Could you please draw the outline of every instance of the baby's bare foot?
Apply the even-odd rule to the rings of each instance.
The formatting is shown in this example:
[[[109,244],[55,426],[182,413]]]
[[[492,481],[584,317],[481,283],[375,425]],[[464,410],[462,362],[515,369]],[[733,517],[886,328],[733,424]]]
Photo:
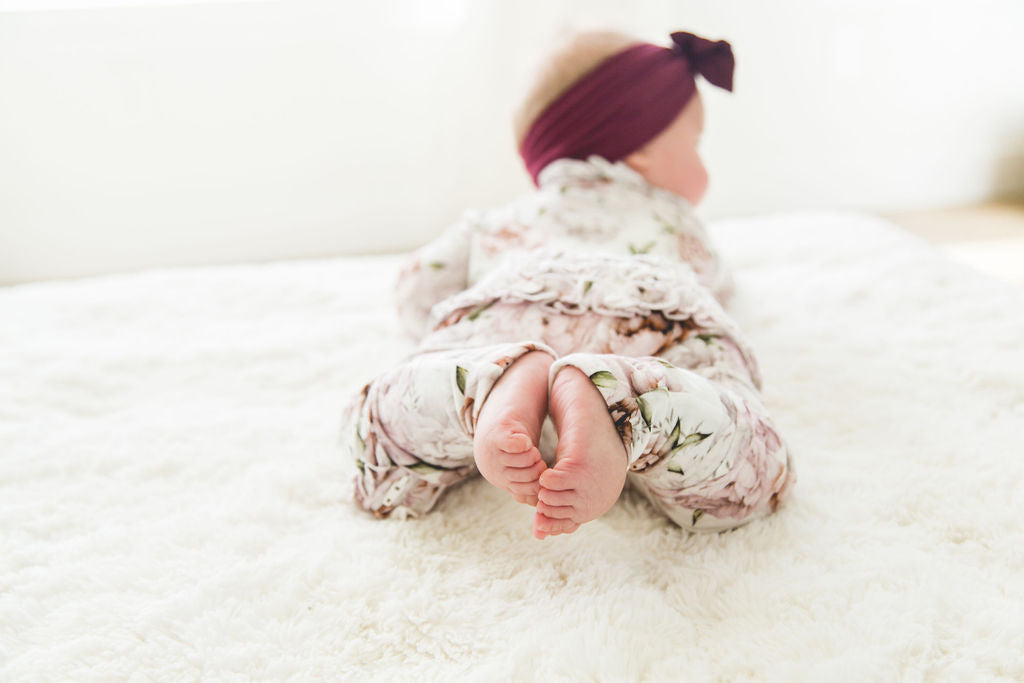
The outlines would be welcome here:
[[[485,479],[497,487],[508,491],[519,502],[534,506],[538,503],[539,475],[548,468],[537,447],[543,422],[547,413],[547,376],[553,358],[545,352],[533,351],[519,358],[507,369],[488,395],[478,419],[474,436],[474,457],[478,469]]]
[[[614,505],[624,485],[627,468],[627,455],[600,393],[584,372],[570,366],[559,371],[552,384],[549,400],[550,411],[558,433],[558,442],[555,465],[540,475],[537,509],[534,522],[534,534],[539,540],[551,535],[573,532],[582,524],[599,517]]]

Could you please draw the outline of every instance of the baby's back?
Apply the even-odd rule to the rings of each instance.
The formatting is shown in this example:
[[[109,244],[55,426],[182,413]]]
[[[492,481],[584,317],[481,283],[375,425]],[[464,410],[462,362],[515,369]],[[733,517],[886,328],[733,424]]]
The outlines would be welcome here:
[[[548,301],[570,310],[576,307],[626,315],[660,306],[662,311],[677,299],[707,298],[713,305],[724,304],[732,293],[732,280],[687,200],[651,184],[622,162],[612,164],[598,156],[585,161],[564,159],[551,163],[539,176],[539,190],[495,209],[466,211],[458,222],[438,239],[421,248],[400,273],[396,291],[399,313],[407,329],[418,338],[459,309],[470,310],[497,296],[505,300]]]
[[[600,256],[605,269],[618,260],[628,269],[632,261],[661,262],[675,267],[692,268],[699,282],[717,296],[729,288],[729,278],[708,239],[707,233],[685,199],[650,185],[624,164],[611,164],[597,156],[587,161],[561,160],[550,165],[541,175],[539,190],[496,209],[466,212],[463,219],[471,225],[467,284],[474,285],[492,272],[542,260],[567,261]]]

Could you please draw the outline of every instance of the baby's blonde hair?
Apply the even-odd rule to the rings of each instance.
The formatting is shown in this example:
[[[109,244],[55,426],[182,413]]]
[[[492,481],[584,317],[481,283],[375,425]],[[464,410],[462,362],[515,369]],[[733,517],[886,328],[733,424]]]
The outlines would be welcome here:
[[[557,46],[542,64],[526,96],[514,115],[514,128],[517,150],[534,121],[554,100],[583,76],[611,56],[632,45],[643,41],[629,35],[615,31],[583,31],[570,34]]]

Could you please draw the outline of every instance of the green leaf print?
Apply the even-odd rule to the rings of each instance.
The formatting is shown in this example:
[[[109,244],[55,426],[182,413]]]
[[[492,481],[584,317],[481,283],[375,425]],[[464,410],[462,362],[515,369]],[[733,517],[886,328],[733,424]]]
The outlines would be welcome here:
[[[653,216],[656,221],[662,225],[661,230],[665,233],[672,235],[677,234],[678,228],[655,212]]]
[[[642,396],[637,398],[641,416],[648,428],[651,426],[651,419],[652,413],[649,401]]]
[[[716,335],[705,334],[697,335],[697,338],[705,342],[705,344],[710,345],[713,340],[716,339]]]
[[[456,380],[459,391],[465,396],[466,379],[468,374],[468,370],[460,366],[456,366]]]
[[[617,380],[611,371],[602,370],[594,373],[589,376],[590,380],[599,388],[613,390],[617,385]]]
[[[593,284],[593,280],[586,280],[583,284],[583,293],[586,294],[591,288]]]
[[[662,365],[667,368],[674,368],[676,367],[672,364],[666,361],[659,359],[658,358],[658,362]]]
[[[629,247],[631,255],[646,254],[655,246],[656,242],[655,241],[651,241],[640,247],[638,247],[630,242]]]
[[[670,444],[670,454],[674,454],[677,449],[677,444],[681,431],[681,427],[680,420],[677,420],[668,440]],[[676,473],[683,476],[685,473],[680,463],[674,457],[669,460],[666,469],[670,472]]]
[[[444,471],[448,469],[448,468],[447,468],[422,461],[407,467],[412,471],[417,472]]]
[[[676,448],[681,449],[700,442],[709,437],[711,433],[703,434],[705,433],[694,433],[685,437],[685,439]]]
[[[670,451],[670,458],[666,466],[668,471],[682,475],[685,473],[682,466],[682,462],[685,458],[682,457],[681,452],[687,447],[700,442],[712,434],[693,433],[689,435],[680,443],[676,443],[680,432],[680,426],[678,420],[670,438],[670,440],[673,444]]]
[[[705,514],[703,510],[697,509],[693,511],[692,520],[692,525],[695,526],[702,516]]]
[[[655,400],[667,400],[669,394],[668,390],[663,387],[659,387],[638,396],[637,401],[641,416],[648,428],[650,428],[654,417]],[[662,405],[664,409],[664,402]]]
[[[674,450],[677,446],[678,439],[681,432],[680,420],[677,420],[671,433],[668,438],[668,442],[670,443],[670,450]]]
[[[471,312],[467,317],[468,320],[473,321],[477,319],[485,310],[492,306],[495,302],[492,301],[478,307]]]
[[[446,469],[441,467],[432,465],[423,461],[414,465],[409,466],[408,469],[415,473],[421,478],[431,483],[438,484]]]
[[[356,439],[357,453],[364,453],[366,448],[365,442],[357,430],[355,436]]]
[[[357,459],[356,461],[356,465],[359,470],[361,473],[365,473],[365,465],[363,461]]]
[[[428,263],[429,268],[433,270],[439,270],[445,268],[445,263],[437,261],[433,261]]]

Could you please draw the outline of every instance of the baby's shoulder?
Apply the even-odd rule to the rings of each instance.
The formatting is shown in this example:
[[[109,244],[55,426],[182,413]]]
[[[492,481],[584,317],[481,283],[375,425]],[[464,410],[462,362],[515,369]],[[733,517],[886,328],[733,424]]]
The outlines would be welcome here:
[[[504,203],[485,208],[468,209],[464,214],[470,220],[481,230],[494,229],[512,222],[519,222],[528,223],[550,212],[551,208],[542,194],[535,192],[517,197]]]
[[[544,231],[545,224],[550,220],[549,211],[537,197],[530,195],[503,204],[484,208],[477,207],[465,209],[461,215],[459,223],[474,243],[497,241],[517,243],[531,235],[537,236]]]
[[[704,227],[686,200],[674,201],[664,193],[644,193],[624,188],[597,186],[591,187],[564,186],[564,191],[559,187],[544,187],[494,207],[467,209],[463,215],[463,222],[479,235],[504,235],[540,232],[550,237],[563,236],[567,238],[610,239],[619,236],[635,239],[645,235],[680,236],[705,237]]]

